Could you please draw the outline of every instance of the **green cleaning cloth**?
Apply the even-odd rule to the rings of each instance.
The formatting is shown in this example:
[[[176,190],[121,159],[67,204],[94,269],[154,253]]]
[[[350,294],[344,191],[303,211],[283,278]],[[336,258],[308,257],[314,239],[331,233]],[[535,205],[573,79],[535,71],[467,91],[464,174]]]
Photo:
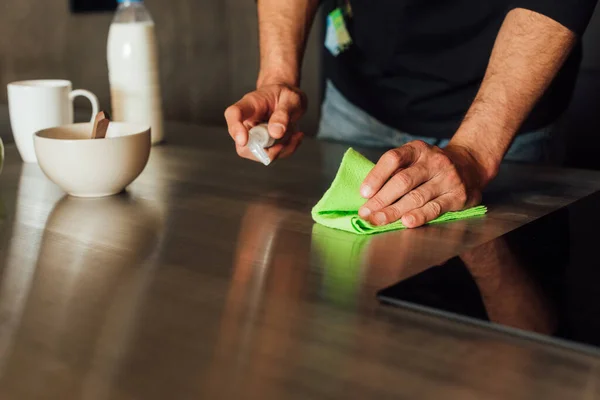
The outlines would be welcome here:
[[[396,230],[405,228],[401,220],[384,226],[374,226],[358,217],[358,210],[366,201],[360,194],[360,186],[375,164],[351,148],[344,155],[341,165],[331,186],[312,210],[312,216],[314,221],[325,226],[361,235],[366,235]],[[446,213],[428,223],[436,223],[483,215],[488,211],[484,205],[461,211]]]

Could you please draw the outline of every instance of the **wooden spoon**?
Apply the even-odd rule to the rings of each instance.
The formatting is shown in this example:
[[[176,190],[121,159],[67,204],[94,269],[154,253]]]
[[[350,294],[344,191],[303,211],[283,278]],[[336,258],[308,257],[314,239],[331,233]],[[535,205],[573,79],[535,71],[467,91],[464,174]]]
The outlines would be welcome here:
[[[93,130],[92,135],[92,139],[104,139],[106,136],[106,134],[110,121],[108,113],[104,112],[105,111],[100,111],[95,118]]]

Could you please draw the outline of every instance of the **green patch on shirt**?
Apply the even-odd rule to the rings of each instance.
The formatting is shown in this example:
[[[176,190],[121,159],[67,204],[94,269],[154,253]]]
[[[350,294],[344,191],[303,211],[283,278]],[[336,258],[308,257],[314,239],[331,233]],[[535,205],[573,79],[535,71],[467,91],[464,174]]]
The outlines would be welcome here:
[[[336,56],[349,48],[352,43],[352,39],[347,29],[342,8],[338,7],[329,14],[327,18],[326,28],[325,47],[330,51],[332,55]],[[346,8],[349,15],[350,13],[349,4]]]

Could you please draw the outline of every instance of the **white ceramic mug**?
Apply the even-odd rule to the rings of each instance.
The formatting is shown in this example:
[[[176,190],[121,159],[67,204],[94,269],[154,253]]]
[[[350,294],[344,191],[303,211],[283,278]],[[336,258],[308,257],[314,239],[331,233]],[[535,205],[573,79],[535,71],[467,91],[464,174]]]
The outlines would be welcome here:
[[[84,96],[90,100],[92,107],[92,121],[95,117],[99,108],[97,96],[86,90],[72,90],[72,83],[67,80],[30,80],[26,81],[15,82],[8,84],[8,93],[10,120],[15,142],[23,161],[33,163],[37,162],[34,147],[34,135],[37,131],[48,128],[71,124],[73,123],[73,99],[78,96]]]

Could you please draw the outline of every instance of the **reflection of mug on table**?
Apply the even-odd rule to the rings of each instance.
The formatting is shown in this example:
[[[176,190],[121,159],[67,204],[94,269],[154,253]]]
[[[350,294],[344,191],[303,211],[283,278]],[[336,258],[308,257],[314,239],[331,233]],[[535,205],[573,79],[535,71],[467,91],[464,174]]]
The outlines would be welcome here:
[[[84,96],[90,100],[92,107],[92,121],[98,112],[98,100],[94,94],[85,90],[72,90],[72,82],[65,80],[32,80],[10,83],[8,87],[8,95],[11,126],[17,147],[24,162],[37,162],[33,144],[33,134],[39,130],[73,123],[73,99],[78,96]]]
[[[45,225],[36,264],[29,267],[25,298],[21,301],[20,315],[11,319],[9,343],[2,349],[4,376],[20,376],[34,387],[43,387],[44,393],[52,393],[58,398],[106,399],[115,397],[116,382],[134,337],[140,311],[144,306],[147,288],[151,284],[156,263],[152,257],[161,227],[152,207],[148,206],[145,201],[125,195],[99,199],[84,199],[65,197],[58,202],[50,214]],[[77,382],[73,385],[63,379],[48,379],[48,365],[67,365],[70,361],[77,364]],[[44,349],[38,363],[27,363],[31,347],[27,339],[33,336],[37,338],[36,344]],[[12,276],[11,287],[24,278],[20,276]],[[40,326],[45,331],[39,335]]]

